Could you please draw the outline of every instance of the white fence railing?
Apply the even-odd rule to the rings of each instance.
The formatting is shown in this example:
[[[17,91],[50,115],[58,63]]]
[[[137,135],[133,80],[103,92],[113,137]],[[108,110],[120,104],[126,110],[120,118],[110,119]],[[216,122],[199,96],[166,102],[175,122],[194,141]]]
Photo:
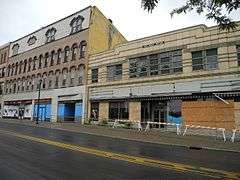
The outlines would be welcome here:
[[[180,131],[181,124],[172,123],[162,122],[157,122],[147,121],[147,125],[145,129],[145,131],[150,130],[150,126],[153,125],[160,125],[171,126],[175,126],[176,127],[176,131],[177,135],[180,135],[181,133],[181,129]]]
[[[226,141],[225,128],[210,127],[206,126],[191,125],[185,125],[185,129],[183,133],[183,136],[186,134],[188,129],[190,128],[197,129],[201,129],[212,130],[221,131],[222,133],[223,138],[224,142]]]
[[[142,130],[141,122],[140,121],[136,121],[126,120],[117,119],[114,121],[113,128],[115,128],[118,124],[122,123],[126,123],[135,124],[139,132],[140,131]]]
[[[236,133],[239,132],[240,134],[240,129],[233,129],[232,131],[231,142],[234,142],[235,140]]]

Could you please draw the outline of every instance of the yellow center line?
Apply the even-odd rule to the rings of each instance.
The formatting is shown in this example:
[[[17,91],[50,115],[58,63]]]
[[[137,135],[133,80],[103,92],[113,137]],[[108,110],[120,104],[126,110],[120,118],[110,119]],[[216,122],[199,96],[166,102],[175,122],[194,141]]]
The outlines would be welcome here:
[[[124,161],[136,164],[147,166],[160,168],[169,170],[173,170],[179,172],[185,172],[196,173],[205,176],[207,176],[215,178],[221,178],[237,180],[240,179],[240,173],[236,172],[232,172],[214,169],[202,167],[193,166],[179,163],[175,163],[166,161],[156,160],[150,158],[133,156],[120,153],[117,153],[94,149],[92,148],[88,148],[76,145],[69,144],[61,142],[46,139],[22,134],[10,131],[0,130],[0,133],[6,134],[17,137],[22,139],[29,140],[35,142],[51,145],[57,147],[64,149],[80,152],[97,156],[102,157],[108,158],[116,160]]]

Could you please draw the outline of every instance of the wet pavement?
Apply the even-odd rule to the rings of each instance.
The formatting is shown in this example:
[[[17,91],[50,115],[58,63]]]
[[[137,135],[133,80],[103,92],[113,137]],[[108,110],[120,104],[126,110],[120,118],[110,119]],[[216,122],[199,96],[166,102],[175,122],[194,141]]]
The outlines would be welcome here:
[[[134,163],[106,158],[85,153],[68,150],[62,148],[15,137],[5,133],[0,133],[0,179],[77,179],[212,179],[211,177],[203,176],[197,173],[185,172],[178,172],[168,169],[141,165]],[[70,144],[109,152],[115,152],[140,157],[145,157],[158,160],[185,164],[197,167],[202,167],[216,169],[226,171],[239,172],[240,168],[240,153],[226,152],[222,151],[189,149],[185,147],[155,144],[126,140],[122,140],[114,138],[65,131],[45,128],[40,128],[17,124],[11,124],[0,121],[0,130],[14,132],[22,134]]]

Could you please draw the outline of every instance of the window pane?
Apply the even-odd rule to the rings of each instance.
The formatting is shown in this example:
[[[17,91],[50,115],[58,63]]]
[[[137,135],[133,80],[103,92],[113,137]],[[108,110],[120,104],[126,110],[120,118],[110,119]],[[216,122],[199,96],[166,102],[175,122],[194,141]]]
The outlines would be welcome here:
[[[217,49],[210,49],[206,50],[206,56],[212,56],[217,55]]]
[[[120,105],[120,118],[123,119],[128,119],[129,117],[129,108],[128,110],[129,106],[128,108],[128,102],[121,102]]]
[[[203,59],[201,58],[197,59],[193,59],[192,61],[192,64],[193,70],[199,70],[203,69]]]
[[[144,57],[140,57],[138,63],[137,64],[138,68],[139,76],[147,76],[148,72],[148,61],[147,56],[142,56]]]
[[[107,69],[107,80],[109,81],[113,81],[114,80],[115,66],[108,66]]]
[[[206,68],[207,70],[212,69],[216,69],[218,67],[217,56],[208,56],[210,57],[206,57]]]
[[[122,78],[122,64],[118,64],[120,65],[116,65],[115,78],[117,80],[123,79]]]
[[[130,59],[129,62],[129,68],[130,78],[137,77],[137,60],[135,59]]]
[[[92,69],[92,80],[93,84],[94,82],[98,82],[98,69]]]
[[[198,58],[202,58],[203,54],[202,56],[202,51],[194,51],[196,52],[192,52],[192,57],[193,59]]]
[[[158,73],[158,59],[150,59],[150,75],[157,75]]]
[[[118,113],[119,115],[118,107],[118,103],[116,102],[113,103],[109,103],[109,119],[114,119],[112,120],[117,119],[119,119]]]

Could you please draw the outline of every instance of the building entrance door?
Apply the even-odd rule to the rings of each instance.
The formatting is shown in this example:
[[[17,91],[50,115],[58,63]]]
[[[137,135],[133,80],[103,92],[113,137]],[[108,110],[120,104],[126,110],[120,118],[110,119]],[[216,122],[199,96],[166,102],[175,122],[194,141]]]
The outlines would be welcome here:
[[[152,117],[154,122],[161,122],[161,123],[165,122],[166,120],[166,116],[167,112],[166,110],[166,106],[163,102],[163,104],[156,104],[153,108],[153,112]],[[157,128],[158,127],[164,128],[164,125],[162,124],[159,126],[158,124]]]
[[[46,107],[45,106],[43,107],[40,106],[39,109],[39,121],[45,121],[46,117]]]

